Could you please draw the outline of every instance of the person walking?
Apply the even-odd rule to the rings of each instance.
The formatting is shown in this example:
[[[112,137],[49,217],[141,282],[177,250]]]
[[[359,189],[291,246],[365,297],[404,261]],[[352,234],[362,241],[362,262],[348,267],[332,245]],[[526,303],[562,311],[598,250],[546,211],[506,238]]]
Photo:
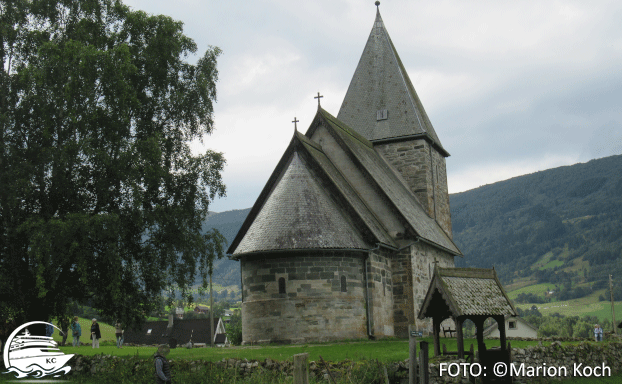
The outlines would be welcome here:
[[[73,319],[71,326],[73,341],[72,343],[74,347],[76,346],[80,347],[80,343],[79,339],[81,335],[81,327],[78,321],[79,318],[76,315]]]
[[[93,348],[99,348],[99,340],[101,337],[100,327],[95,318],[93,318],[92,321],[91,330],[91,334],[92,344]]]
[[[117,341],[117,348],[122,348],[123,340],[123,336],[124,332],[121,325],[120,320],[117,320],[115,327],[115,333]]]
[[[59,319],[58,325],[62,333],[62,341],[60,345],[65,346],[68,335],[69,324],[69,320],[67,317],[63,316]]]
[[[594,333],[596,342],[602,341],[603,331],[603,329],[597,324],[595,324]]]
[[[170,368],[170,364],[166,358],[166,355],[170,352],[170,348],[164,344],[159,346],[157,351],[154,355],[155,375],[155,380],[156,384],[172,384],[172,377]]]

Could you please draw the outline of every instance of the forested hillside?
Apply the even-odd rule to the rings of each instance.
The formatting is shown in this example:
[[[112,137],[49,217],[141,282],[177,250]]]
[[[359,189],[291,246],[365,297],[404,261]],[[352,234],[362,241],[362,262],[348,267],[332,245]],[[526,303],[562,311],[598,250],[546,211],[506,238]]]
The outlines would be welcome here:
[[[226,238],[227,242],[226,249],[231,244],[242,224],[251,209],[234,210],[218,213],[211,211],[203,225],[203,230],[206,231],[215,228]],[[236,285],[241,286],[239,261],[229,260],[226,256],[224,259],[218,260],[214,263],[215,269],[215,281],[222,286]]]
[[[616,279],[617,291],[622,273],[622,156],[614,156],[579,164],[552,169],[518,177],[450,196],[454,240],[466,256],[456,262],[458,266],[487,267],[495,266],[504,284],[509,284],[518,279],[530,278],[538,282],[557,284],[570,296],[580,297],[589,291],[607,287],[609,274],[613,274]]]
[[[620,283],[622,279],[622,156],[614,156],[584,163],[552,169],[518,177],[450,196],[454,240],[466,256],[457,260],[457,266],[495,268],[505,285],[522,281],[526,284],[545,283],[557,291],[556,299],[569,299],[582,296],[607,287],[608,274],[614,274],[617,298],[622,298]],[[233,239],[250,209],[209,214],[204,227],[219,229],[230,243]],[[239,262],[221,259],[217,264],[218,275],[226,277],[231,284],[240,284]]]

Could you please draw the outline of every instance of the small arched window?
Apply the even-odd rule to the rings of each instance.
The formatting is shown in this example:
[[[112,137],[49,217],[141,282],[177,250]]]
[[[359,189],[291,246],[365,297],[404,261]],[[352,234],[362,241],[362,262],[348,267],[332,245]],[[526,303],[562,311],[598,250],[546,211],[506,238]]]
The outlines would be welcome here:
[[[345,275],[342,275],[340,279],[341,287],[341,292],[347,292],[347,288],[346,279]]]
[[[286,292],[285,280],[282,276],[278,281],[279,289],[279,294],[285,294]]]

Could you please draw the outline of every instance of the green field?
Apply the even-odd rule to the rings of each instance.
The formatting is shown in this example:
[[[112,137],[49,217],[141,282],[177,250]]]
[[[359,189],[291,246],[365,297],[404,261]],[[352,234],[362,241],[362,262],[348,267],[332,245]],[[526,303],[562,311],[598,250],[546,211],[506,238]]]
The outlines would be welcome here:
[[[539,259],[532,267],[532,269],[538,268],[539,270],[543,270],[552,268],[560,266],[561,266],[565,263],[563,261],[558,259],[556,260],[552,260],[550,259],[554,256],[552,252],[548,252]]]
[[[195,348],[191,349],[181,348],[172,349],[169,356],[172,359],[200,360],[209,361],[220,361],[224,358],[232,358],[254,360],[264,360],[268,358],[279,361],[291,359],[293,355],[301,353],[309,353],[310,360],[319,360],[319,356],[328,361],[333,361],[370,359],[377,359],[382,362],[402,361],[408,358],[408,340],[387,339],[378,341],[371,341],[365,340],[337,343],[313,344],[252,346],[217,348]],[[125,346],[120,350],[112,343],[107,343],[94,350],[91,346],[74,347],[70,346],[61,347],[62,351],[67,354],[73,353],[88,356],[100,354],[127,357],[137,356],[141,358],[150,358],[156,350],[156,346],[146,347],[135,347]],[[538,341],[516,341],[512,340],[512,347],[524,348],[530,345],[537,345]],[[448,350],[457,350],[456,339],[441,338],[441,343],[446,344]],[[471,344],[477,345],[475,339],[464,339],[465,349],[469,349]],[[429,344],[429,355],[433,357],[433,340],[429,338],[424,338]],[[499,346],[499,340],[486,340],[486,345],[490,347]],[[543,342],[546,347],[551,342]]]
[[[529,293],[536,295],[540,297],[544,297],[547,289],[555,289],[555,286],[552,284],[534,284],[530,285],[511,291],[512,292],[507,292],[508,296],[511,300],[515,300],[519,294],[524,293],[526,294]]]
[[[538,311],[544,315],[550,315],[556,313],[566,316],[597,316],[600,320],[607,319],[612,320],[611,311],[611,303],[607,301],[598,302],[598,291],[593,294],[582,298],[565,301],[558,301],[542,304],[536,304],[531,303],[525,304],[516,304],[516,307],[526,310],[530,308],[534,305],[538,308]],[[618,322],[622,319],[622,300],[615,303],[616,318]]]

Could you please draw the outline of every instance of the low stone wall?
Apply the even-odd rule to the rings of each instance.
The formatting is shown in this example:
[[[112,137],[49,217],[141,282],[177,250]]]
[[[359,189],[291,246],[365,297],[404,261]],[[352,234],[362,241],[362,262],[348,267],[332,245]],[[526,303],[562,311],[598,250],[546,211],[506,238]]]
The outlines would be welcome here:
[[[512,348],[512,359],[514,384],[520,384],[527,383],[531,384],[548,383],[551,379],[560,381],[577,376],[589,376],[596,377],[603,374],[607,376],[622,371],[622,342],[610,342],[606,343],[582,342],[577,345],[564,345],[557,341],[548,346],[534,346],[526,348]],[[430,378],[430,384],[458,383],[463,384],[469,383],[467,377],[462,376],[452,377],[445,373],[444,377],[440,377],[440,363],[434,363],[429,366]],[[463,360],[446,361],[447,364],[466,362]]]
[[[292,361],[276,361],[269,359],[262,361],[230,358],[217,362],[208,362],[200,360],[192,361],[170,359],[172,375],[176,372],[195,372],[199,374],[207,374],[213,369],[230,370],[232,376],[244,377],[257,372],[272,371],[278,371],[287,376],[293,376],[294,365]],[[109,373],[122,371],[140,376],[147,372],[154,372],[153,360],[138,358],[121,358],[116,356],[102,355],[94,356],[77,356],[69,362],[71,375],[96,375],[102,373]],[[349,370],[355,369],[364,363],[377,364],[373,361],[363,362],[354,362],[346,360],[338,362],[328,362],[324,363],[313,361],[309,363],[309,376],[329,381],[329,371],[336,380],[347,374]],[[389,371],[393,373],[399,369],[408,370],[402,361],[401,363],[394,363],[389,366]]]
[[[607,366],[612,374],[622,371],[622,342],[595,343],[591,342],[562,346],[560,342],[555,342],[548,347],[536,346],[525,348],[513,348],[513,365],[519,374],[514,376],[514,384],[526,383],[533,384],[548,382],[552,378],[562,380],[575,376],[575,365],[583,375],[586,368],[594,373],[594,368]],[[229,369],[235,375],[246,376],[255,372],[270,371],[279,371],[291,377],[293,370],[293,361],[274,361],[270,359],[263,361],[254,360],[250,361],[230,358],[214,363],[202,361],[171,360],[172,372],[200,372],[212,369]],[[78,356],[70,361],[72,374],[89,375],[120,370],[135,372],[153,372],[153,360],[133,358],[126,359],[115,356],[96,356]],[[348,374],[349,371],[365,364],[378,364],[373,361],[354,362],[346,360],[339,362],[329,362],[325,364],[311,360],[309,370],[311,377],[329,380],[329,370],[336,379]],[[440,376],[440,364],[462,363],[466,360],[450,360],[446,361],[437,361],[429,365],[430,384],[469,384],[468,377],[462,376],[452,377],[447,374]],[[393,382],[407,383],[408,374],[408,360],[387,364],[387,370]]]

